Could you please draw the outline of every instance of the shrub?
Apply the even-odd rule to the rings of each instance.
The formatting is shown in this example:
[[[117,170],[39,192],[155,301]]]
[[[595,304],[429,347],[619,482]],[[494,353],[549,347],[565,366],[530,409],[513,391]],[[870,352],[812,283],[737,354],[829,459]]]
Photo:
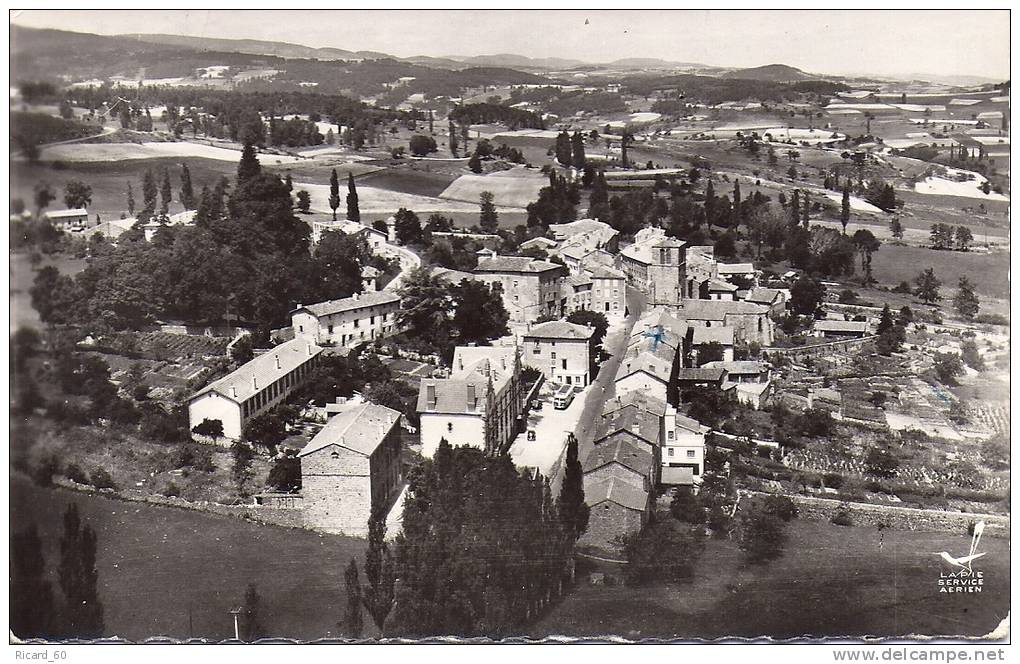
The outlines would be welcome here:
[[[853,526],[854,524],[849,506],[845,502],[838,507],[836,511],[830,519],[830,522],[835,525],[846,526]]]
[[[1009,319],[1000,314],[996,314],[984,313],[985,314],[980,314],[975,318],[975,322],[981,324],[1009,326]]]
[[[762,503],[762,507],[764,511],[780,518],[785,522],[789,522],[798,515],[798,509],[794,502],[788,497],[775,495],[766,497]]]
[[[708,513],[708,526],[711,530],[714,538],[723,539],[728,537],[733,527],[733,519],[722,506],[713,506]]]
[[[48,487],[52,485],[52,479],[54,475],[60,474],[61,471],[59,458],[55,454],[51,453],[44,456],[32,472],[33,479],[39,486]]]
[[[839,489],[843,486],[844,480],[843,476],[837,473],[825,473],[823,476],[824,485],[829,488]]]
[[[670,507],[670,512],[674,518],[682,522],[697,525],[703,524],[707,521],[708,515],[706,510],[699,496],[695,494],[690,488],[684,487],[679,487],[674,490],[673,498]]]
[[[652,520],[641,532],[623,537],[625,555],[628,563],[624,571],[626,584],[631,585],[641,585],[658,580],[665,574],[668,580],[675,582],[683,581],[691,578],[698,558],[704,549],[703,535],[671,519]]]
[[[181,488],[172,481],[170,481],[163,488],[160,493],[167,497],[179,497],[181,494]]]
[[[85,485],[89,484],[88,476],[75,464],[71,462],[66,468],[64,472],[65,477],[75,483]]]
[[[91,473],[89,483],[97,489],[111,489],[116,490],[117,488],[110,474],[104,469],[100,467],[96,467]]]
[[[761,564],[778,558],[782,555],[786,540],[785,523],[781,518],[772,513],[762,504],[753,504],[749,510],[742,515],[739,547],[745,554],[747,561],[753,564]]]

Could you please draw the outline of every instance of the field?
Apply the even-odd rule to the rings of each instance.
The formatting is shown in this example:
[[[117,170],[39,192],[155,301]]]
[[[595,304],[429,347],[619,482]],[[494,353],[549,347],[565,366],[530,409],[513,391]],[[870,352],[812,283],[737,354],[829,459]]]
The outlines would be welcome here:
[[[548,185],[548,179],[536,171],[528,171],[519,168],[512,171],[499,172],[488,175],[462,175],[440,194],[439,198],[477,203],[482,192],[489,191],[494,195],[494,201],[497,206],[505,206],[523,208],[538,198],[539,190]]]
[[[981,635],[992,631],[1009,611],[1009,541],[983,538],[985,587],[981,594],[939,594],[937,585],[940,571],[938,551],[966,551],[971,543],[968,535],[894,531],[862,527],[845,528],[821,522],[793,521],[788,529],[789,537],[783,558],[762,567],[747,567],[734,542],[709,541],[691,583],[676,586],[660,585],[637,588],[584,585],[585,579],[579,575],[580,586],[529,630],[530,635],[598,636],[611,634],[633,639],[653,637],[706,638],[771,636],[779,639],[803,636],[891,636],[912,634]],[[604,571],[618,573],[611,564]]]
[[[477,214],[479,207],[477,202],[473,203],[453,201],[362,185],[358,185],[359,207],[362,214],[380,215],[385,216],[394,214],[401,207],[414,211],[423,221],[430,213],[443,213],[456,212]],[[311,206],[314,211],[329,212],[329,184],[312,184],[295,182],[295,189],[305,189],[311,194]],[[504,208],[497,206],[498,211],[512,212],[517,210]],[[341,207],[345,206],[344,199],[347,194],[343,190],[341,198]]]
[[[255,583],[262,600],[262,621],[271,635],[308,640],[337,634],[336,625],[344,613],[343,568],[353,556],[362,561],[365,544],[362,540],[254,524],[235,518],[89,496],[60,489],[40,489],[18,475],[12,476],[9,513],[15,530],[35,521],[43,539],[47,564],[53,570],[59,557],[58,542],[63,511],[70,502],[77,503],[84,521],[97,531],[99,547],[97,566],[107,634],[135,641],[157,635],[219,639],[233,637],[231,610],[241,604],[247,584]]]
[[[980,297],[1008,298],[1010,290],[1009,275],[1009,254],[1004,252],[982,254],[969,252],[939,251],[925,248],[884,244],[873,256],[873,276],[881,283],[894,286],[903,281],[912,282],[918,274],[929,267],[933,267],[937,277],[941,280],[944,300],[950,299],[946,291],[955,291],[960,276],[968,276]]]

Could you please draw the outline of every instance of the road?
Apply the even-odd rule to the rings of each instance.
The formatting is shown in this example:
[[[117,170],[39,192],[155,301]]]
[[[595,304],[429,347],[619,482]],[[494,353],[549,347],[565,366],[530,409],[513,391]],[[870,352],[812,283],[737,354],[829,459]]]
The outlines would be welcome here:
[[[604,348],[611,356],[601,365],[598,375],[590,387],[581,413],[573,433],[578,441],[578,457],[583,461],[594,446],[594,432],[605,402],[615,394],[615,377],[623,357],[632,329],[645,307],[644,295],[627,286],[627,306],[628,314],[623,324],[615,328],[611,327],[604,343]],[[553,495],[557,496],[562,479],[563,462],[565,455],[565,447],[550,473]]]
[[[387,243],[380,248],[381,253],[388,254],[397,258],[401,266],[401,271],[385,286],[383,290],[392,291],[398,290],[411,271],[421,267],[421,259],[418,255],[406,248]]]

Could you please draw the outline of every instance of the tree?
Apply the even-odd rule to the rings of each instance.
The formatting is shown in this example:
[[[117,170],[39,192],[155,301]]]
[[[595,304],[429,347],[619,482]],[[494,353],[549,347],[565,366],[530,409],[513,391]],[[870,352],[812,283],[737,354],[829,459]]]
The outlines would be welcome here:
[[[385,539],[386,524],[384,514],[380,513],[372,516],[369,521],[369,533],[365,564],[365,573],[368,586],[364,591],[363,603],[380,631],[384,629],[385,622],[393,606],[394,598],[394,569],[392,557]]]
[[[864,229],[859,229],[854,234],[852,239],[857,250],[861,257],[861,264],[865,274],[865,283],[869,283],[873,280],[872,273],[872,257],[874,252],[878,251],[881,245],[880,241],[876,238],[870,230]]]
[[[70,120],[73,119],[74,113],[72,106],[68,100],[65,99],[60,101],[59,105],[58,110],[60,117],[66,120]]]
[[[594,333],[592,337],[592,343],[595,348],[600,347],[608,330],[609,323],[605,315],[601,312],[585,309],[578,309],[571,312],[566,318],[568,322],[580,325],[589,326],[594,329]]]
[[[66,183],[64,191],[64,201],[67,208],[71,209],[86,208],[91,204],[92,194],[92,188],[88,185],[78,180],[71,180]]]
[[[215,440],[219,438],[223,437],[224,433],[222,420],[216,419],[211,419],[205,418],[203,421],[193,427],[192,432],[198,435],[210,437]]]
[[[163,168],[161,173],[160,194],[160,214],[164,216],[168,214],[172,198],[172,190],[170,177],[168,169]]]
[[[10,630],[19,639],[40,638],[48,639],[57,636],[54,632],[56,609],[51,583],[47,579],[45,557],[37,528],[34,523],[26,529],[12,535],[10,546]]]
[[[488,191],[483,191],[480,195],[480,216],[479,223],[482,229],[490,233],[494,232],[498,227],[498,215],[494,203],[494,197],[492,193]]]
[[[314,287],[310,289],[318,301],[344,298],[363,291],[362,268],[369,263],[371,252],[365,239],[358,235],[349,235],[336,231],[325,231],[313,253],[311,281]]]
[[[451,330],[451,319],[453,311],[453,302],[445,283],[430,275],[428,269],[416,269],[402,283],[399,292],[403,306],[397,315],[398,324],[407,331],[408,336],[425,340],[437,346],[444,346],[449,342]]]
[[[358,196],[355,185],[353,174],[352,172],[348,174],[348,193],[346,198],[347,210],[347,219],[356,222],[360,222],[360,214]]]
[[[241,365],[253,359],[254,354],[252,338],[250,334],[246,334],[234,342],[230,350],[230,356],[232,361],[239,365]]]
[[[310,207],[311,201],[309,192],[305,190],[299,190],[296,195],[298,209],[301,213],[306,214],[310,213]]]
[[[410,138],[409,145],[409,149],[412,155],[419,157],[423,157],[433,152],[437,152],[437,145],[435,141],[432,137],[423,135],[416,134]]]
[[[932,225],[930,232],[930,240],[932,248],[938,250],[949,250],[953,249],[954,243],[954,230],[951,225],[942,223],[937,223]]]
[[[899,215],[894,215],[890,223],[890,230],[891,234],[895,239],[900,240],[903,238],[904,232],[903,226],[901,221]]]
[[[104,631],[103,606],[98,597],[98,573],[96,569],[97,537],[89,524],[82,525],[76,504],[71,502],[64,514],[63,521],[64,527],[60,542],[60,559],[58,569],[58,579],[65,601],[60,617],[60,636],[72,638],[94,639],[102,636]]]
[[[804,274],[791,287],[790,307],[793,312],[800,315],[816,316],[820,310],[821,304],[824,300],[826,290],[824,285]]]
[[[967,227],[963,225],[958,225],[955,230],[956,249],[960,251],[969,251],[970,244],[973,240],[973,236],[971,230]]]
[[[261,446],[271,452],[275,451],[276,446],[286,438],[286,424],[280,416],[272,410],[261,414],[249,420],[245,425],[243,434],[246,441]]]
[[[299,459],[295,457],[291,450],[285,455],[276,459],[267,477],[267,485],[276,491],[289,492],[300,491],[302,484],[301,465]]]
[[[257,158],[257,154],[253,144],[246,142],[243,147],[241,158],[238,165],[236,180],[236,187],[240,188],[242,184],[257,177],[261,172],[261,165]]]
[[[360,638],[363,629],[362,604],[363,599],[356,560],[352,558],[344,573],[347,602],[342,625],[344,634],[352,638]]]
[[[418,244],[422,243],[424,239],[423,229],[418,217],[414,212],[404,208],[400,208],[394,216],[395,220],[395,227],[396,239],[401,245]]]
[[[941,298],[939,291],[941,283],[937,278],[932,267],[927,269],[918,275],[915,279],[916,288],[915,293],[922,301],[929,305],[939,301]]]
[[[846,234],[848,225],[850,218],[851,205],[850,204],[850,185],[848,180],[844,185],[842,193],[841,212],[840,220],[844,235]]]
[[[482,164],[477,152],[473,153],[468,162],[468,167],[473,173],[480,174],[483,172]]]
[[[231,447],[232,458],[233,462],[231,472],[232,476],[238,495],[243,497],[248,495],[248,484],[251,479],[251,465],[254,454],[250,446],[246,443],[239,440],[233,443]]]
[[[689,487],[677,487],[674,491],[670,506],[670,513],[676,520],[694,525],[704,524],[707,520],[707,511],[699,495],[694,493]]]
[[[573,156],[570,136],[565,129],[557,135],[554,149],[556,161],[563,166],[570,166],[573,161]]]
[[[584,144],[584,136],[578,131],[575,132],[571,138],[572,156],[572,165],[579,171],[583,171],[587,163]]]
[[[490,285],[480,281],[466,279],[452,288],[452,298],[454,307],[453,326],[459,335],[459,344],[469,343],[486,344],[491,340],[508,334],[509,315],[503,302],[500,285],[496,283]]]
[[[336,211],[338,208],[340,203],[339,192],[339,183],[336,169],[332,169],[330,180],[330,188],[329,205],[332,210],[332,217],[333,221],[336,221]]]
[[[937,378],[941,383],[952,386],[957,384],[956,377],[964,374],[964,368],[960,356],[954,353],[940,353],[936,352],[934,358],[934,370]]]
[[[186,211],[196,209],[196,202],[189,168],[186,163],[182,164],[181,177],[181,188],[179,194],[179,200]]]
[[[958,283],[958,288],[953,301],[954,307],[959,315],[967,320],[973,320],[978,313],[980,306],[980,302],[972,284],[966,276],[961,276]]]
[[[739,547],[745,554],[746,559],[753,564],[761,564],[781,557],[786,541],[785,522],[761,503],[755,502],[742,515]]]
[[[133,217],[135,213],[135,203],[134,194],[130,180],[127,184],[127,201],[128,214]]]
[[[261,598],[257,590],[256,585],[252,583],[247,586],[240,616],[241,616],[240,634],[242,641],[255,641],[265,636],[265,629],[260,619],[261,607]]]
[[[292,174],[288,171],[284,179],[284,183],[286,188],[288,192],[293,192],[293,181]]]
[[[865,458],[865,466],[868,473],[879,477],[888,478],[895,477],[899,463],[898,458],[888,449],[881,447],[871,447],[868,452]]]
[[[704,537],[700,531],[691,528],[674,519],[661,519],[652,521],[639,533],[624,538],[624,551],[627,563],[624,573],[625,579],[628,585],[640,586],[660,580],[664,576],[669,582],[678,583],[690,580],[693,576],[697,561],[704,550]]]
[[[562,521],[564,530],[571,533],[576,541],[587,528],[590,510],[584,499],[583,472],[581,464],[578,458],[578,442],[574,434],[569,434],[565,463],[564,477],[557,502],[557,508]]]
[[[156,209],[157,189],[155,176],[151,169],[147,169],[143,176],[142,190],[143,198],[143,207],[141,216],[148,217],[153,215]]]
[[[983,371],[986,367],[983,359],[980,355],[976,343],[971,339],[967,339],[961,343],[961,357],[964,364],[978,371]]]

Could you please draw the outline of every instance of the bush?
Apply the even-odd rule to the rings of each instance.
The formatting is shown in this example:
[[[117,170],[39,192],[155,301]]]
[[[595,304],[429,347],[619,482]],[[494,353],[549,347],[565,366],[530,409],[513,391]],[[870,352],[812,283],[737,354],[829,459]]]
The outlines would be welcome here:
[[[106,470],[100,467],[96,467],[91,473],[89,483],[97,489],[109,489],[116,490],[117,488],[110,475]]]
[[[682,522],[697,525],[704,524],[707,520],[708,516],[707,511],[703,505],[699,496],[695,494],[690,488],[684,487],[679,487],[674,490],[673,498],[670,505],[670,512],[674,518]]]
[[[64,474],[67,479],[78,484],[85,485],[89,484],[88,477],[76,464],[72,463],[65,468]]]
[[[722,506],[715,506],[709,509],[707,526],[711,529],[713,537],[719,539],[724,539],[728,537],[733,527],[733,519]]]
[[[742,515],[739,547],[745,554],[747,561],[753,564],[761,564],[781,557],[786,541],[785,522],[779,517],[772,513],[762,504],[753,504],[748,511]]]
[[[852,526],[854,525],[849,506],[844,503],[839,506],[836,511],[830,519],[830,522],[835,525],[844,526]]]
[[[624,551],[628,563],[624,571],[626,584],[631,585],[641,585],[657,581],[665,574],[667,579],[674,582],[680,582],[691,578],[698,558],[704,550],[704,540],[702,534],[671,519],[664,519],[660,521],[653,520],[639,533],[624,537]]]
[[[975,322],[980,324],[997,325],[1009,326],[1009,319],[1000,314],[992,314],[987,313],[983,314],[979,314],[975,319]]]
[[[51,453],[44,456],[32,472],[32,477],[36,484],[43,487],[48,487],[52,485],[52,479],[54,475],[58,475],[61,471],[59,458],[55,454]]]
[[[843,486],[844,478],[839,473],[825,473],[823,476],[824,485],[829,488],[839,489]]]
[[[762,507],[764,511],[781,519],[785,522],[789,522],[798,515],[798,510],[796,505],[789,497],[776,495],[766,497],[763,502]]]
[[[170,481],[163,488],[160,493],[167,497],[179,497],[181,494],[181,488],[172,481]]]

